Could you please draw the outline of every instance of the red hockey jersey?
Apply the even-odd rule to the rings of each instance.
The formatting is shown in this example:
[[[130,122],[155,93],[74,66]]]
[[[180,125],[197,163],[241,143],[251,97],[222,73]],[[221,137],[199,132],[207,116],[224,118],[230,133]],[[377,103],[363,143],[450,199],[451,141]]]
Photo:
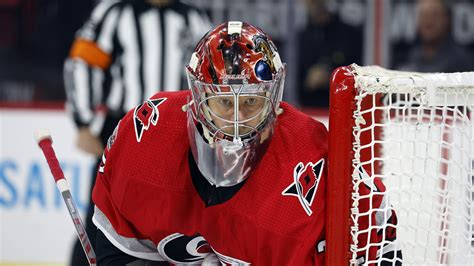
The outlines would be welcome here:
[[[278,117],[274,135],[266,152],[258,166],[236,194],[223,203],[207,207],[198,194],[191,179],[188,159],[190,150],[186,126],[186,113],[181,110],[190,92],[162,93],[155,95],[148,101],[128,113],[122,120],[110,139],[104,154],[93,192],[93,198],[96,208],[93,220],[96,225],[118,249],[135,257],[151,260],[164,260],[175,264],[198,263],[210,252],[214,252],[223,264],[288,265],[322,265],[324,256],[325,185],[327,142],[327,132],[324,125],[284,103],[280,104],[284,112]]]

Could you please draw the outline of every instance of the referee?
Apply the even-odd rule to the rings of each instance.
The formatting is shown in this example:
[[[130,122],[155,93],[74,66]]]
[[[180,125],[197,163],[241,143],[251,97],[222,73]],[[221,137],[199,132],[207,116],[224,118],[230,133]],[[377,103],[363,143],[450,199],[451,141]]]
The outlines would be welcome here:
[[[174,91],[187,88],[184,73],[184,65],[189,59],[184,57],[192,52],[194,45],[211,27],[210,21],[204,13],[197,9],[175,0],[102,0],[95,7],[89,19],[77,33],[64,67],[64,75],[67,99],[67,108],[72,114],[78,129],[77,146],[82,150],[98,157],[98,162],[108,138],[118,122],[126,112],[159,91]],[[87,265],[87,261],[78,240],[74,246],[70,265]],[[96,229],[92,222],[93,204],[90,199],[86,220],[86,230],[94,246]],[[98,115],[98,109],[105,106],[105,116]],[[101,129],[95,133],[91,131],[91,123]],[[94,171],[91,186],[95,183],[96,170]]]

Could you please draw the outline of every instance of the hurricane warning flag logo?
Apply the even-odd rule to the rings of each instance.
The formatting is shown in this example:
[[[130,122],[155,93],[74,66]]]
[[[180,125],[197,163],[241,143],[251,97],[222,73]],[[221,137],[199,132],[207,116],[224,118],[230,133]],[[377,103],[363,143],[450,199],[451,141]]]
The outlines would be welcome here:
[[[294,169],[293,178],[294,182],[283,191],[281,195],[293,196],[297,197],[304,209],[308,216],[311,216],[312,214],[311,206],[315,197],[319,182],[323,172],[324,162],[324,158],[315,163],[310,162],[305,165],[300,161]]]
[[[143,103],[137,106],[134,111],[134,125],[136,136],[137,142],[140,142],[144,131],[149,129],[150,125],[156,126],[159,116],[158,106],[164,102],[168,98],[160,98],[158,99],[151,99],[147,100]]]

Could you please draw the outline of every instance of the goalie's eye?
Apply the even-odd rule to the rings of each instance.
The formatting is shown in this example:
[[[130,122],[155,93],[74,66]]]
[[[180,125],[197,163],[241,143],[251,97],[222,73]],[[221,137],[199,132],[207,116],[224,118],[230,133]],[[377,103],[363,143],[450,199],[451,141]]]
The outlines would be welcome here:
[[[233,101],[231,99],[227,98],[220,98],[216,101],[220,104],[219,105],[225,108],[232,108],[233,106]]]
[[[257,104],[258,100],[257,98],[252,98],[254,97],[245,99],[245,104],[249,106],[253,106]]]
[[[234,102],[232,98],[233,97],[223,96],[216,96],[218,97],[213,97],[208,99],[208,105],[212,113],[213,113],[218,117],[224,118],[227,119],[233,115],[234,111]]]

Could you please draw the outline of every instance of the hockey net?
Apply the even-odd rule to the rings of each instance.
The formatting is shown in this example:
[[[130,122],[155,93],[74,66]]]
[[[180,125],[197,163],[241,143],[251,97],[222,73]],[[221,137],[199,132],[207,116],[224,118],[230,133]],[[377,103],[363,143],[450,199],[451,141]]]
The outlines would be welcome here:
[[[363,67],[352,65],[337,69],[332,75],[329,126],[329,164],[326,245],[327,265],[356,265],[361,263],[371,265],[399,265],[400,259],[370,258],[368,249],[375,248],[382,254],[386,248],[402,250],[404,265],[474,265],[474,169],[474,140],[472,115],[471,111],[474,106],[474,72],[426,74],[385,70],[379,67]],[[373,183],[379,177],[387,189],[382,193],[375,189],[367,195],[359,193],[361,185]],[[382,196],[388,201],[379,205],[371,204],[368,211],[361,211],[360,204],[363,199],[373,202],[372,197]],[[383,217],[378,222],[370,221],[367,229],[360,224],[363,216]],[[380,242],[360,243],[361,236],[370,238],[370,234],[380,234]],[[386,229],[396,228],[397,240],[393,242],[385,236]],[[399,220],[387,219],[393,208]],[[363,168],[369,175],[360,175],[357,170]]]

